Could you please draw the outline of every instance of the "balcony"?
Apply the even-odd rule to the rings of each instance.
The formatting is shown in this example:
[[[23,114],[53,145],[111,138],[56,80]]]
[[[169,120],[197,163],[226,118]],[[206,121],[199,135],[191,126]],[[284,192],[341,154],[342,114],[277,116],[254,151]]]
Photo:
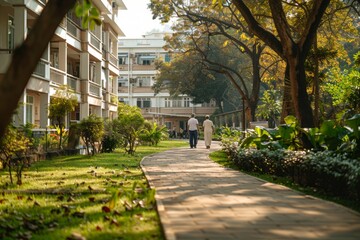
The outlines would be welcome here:
[[[99,97],[101,96],[101,88],[99,84],[89,81],[89,93],[92,95]]]
[[[109,54],[110,58],[109,56],[109,62],[115,66],[118,67],[118,58],[113,55],[114,54]]]
[[[79,40],[80,40],[81,32],[80,26],[79,28],[74,22],[72,22],[68,17],[67,22],[67,29],[68,33],[74,37],[75,38]]]
[[[101,47],[101,40],[91,32],[89,32],[90,34],[90,44],[95,48],[100,51]]]
[[[40,60],[37,65],[33,73],[34,75],[39,76],[45,78],[46,78],[46,69],[48,65],[49,67],[49,62],[43,59],[40,59]]]
[[[59,85],[64,85],[65,83],[66,73],[56,68],[52,67],[50,67],[50,80],[56,84]]]
[[[67,84],[70,88],[76,92],[80,92],[80,83],[79,79],[71,75],[67,75]]]

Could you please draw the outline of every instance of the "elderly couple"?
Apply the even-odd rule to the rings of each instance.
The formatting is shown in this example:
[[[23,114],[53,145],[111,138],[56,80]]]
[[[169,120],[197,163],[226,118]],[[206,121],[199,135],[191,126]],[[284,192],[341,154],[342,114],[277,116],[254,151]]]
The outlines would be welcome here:
[[[198,136],[198,127],[199,123],[194,114],[192,114],[190,119],[188,121],[189,138],[190,148],[196,148],[197,144]],[[215,129],[214,128],[213,122],[209,119],[209,115],[205,115],[205,121],[203,122],[204,134],[205,145],[207,149],[209,149],[211,144],[212,137],[212,133],[213,135]]]

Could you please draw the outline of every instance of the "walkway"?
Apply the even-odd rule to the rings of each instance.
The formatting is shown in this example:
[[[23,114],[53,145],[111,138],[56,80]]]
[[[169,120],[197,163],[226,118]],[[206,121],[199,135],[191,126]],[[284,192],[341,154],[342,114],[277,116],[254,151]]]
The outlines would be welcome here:
[[[360,239],[360,215],[339,205],[314,198],[291,190],[285,187],[266,182],[233,170],[222,167],[208,159],[209,150],[205,148],[203,142],[200,142],[197,149],[181,148],[149,156],[142,161],[142,167],[152,187],[156,189],[156,196],[160,218],[167,240],[198,239],[242,239],[246,240],[259,239],[323,239],[330,240],[334,239],[341,240]],[[219,149],[219,145],[211,147]]]

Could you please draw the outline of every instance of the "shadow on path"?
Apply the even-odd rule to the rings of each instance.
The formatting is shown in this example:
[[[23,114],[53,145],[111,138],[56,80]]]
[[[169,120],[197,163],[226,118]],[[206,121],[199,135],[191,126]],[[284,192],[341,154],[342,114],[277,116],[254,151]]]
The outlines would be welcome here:
[[[141,165],[152,188],[156,188],[156,196],[160,218],[167,239],[256,239],[334,239],[341,240],[360,239],[360,214],[339,205],[305,195],[282,186],[266,182],[256,178],[231,169],[225,168],[211,161],[207,156],[211,151],[220,149],[219,145],[212,146],[212,150],[205,149],[203,142],[199,142],[197,149],[179,148],[156,154],[144,158]]]

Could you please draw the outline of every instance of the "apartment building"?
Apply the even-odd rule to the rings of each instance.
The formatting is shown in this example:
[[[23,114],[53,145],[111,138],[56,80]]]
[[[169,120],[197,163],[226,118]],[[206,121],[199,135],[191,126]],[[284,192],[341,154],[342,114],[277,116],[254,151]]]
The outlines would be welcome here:
[[[118,61],[118,37],[124,35],[118,24],[119,20],[118,9],[127,9],[121,0],[92,0],[93,5],[99,9],[103,21],[102,25],[96,27],[92,30],[84,29],[81,23],[81,19],[77,18],[72,9],[60,24],[37,66],[23,94],[19,105],[18,114],[14,116],[14,123],[19,124],[31,123],[40,128],[44,128],[50,125],[48,117],[48,105],[56,90],[62,85],[66,85],[75,91],[78,101],[77,109],[67,116],[67,124],[72,120],[80,120],[92,114],[106,118],[114,119],[117,115],[117,78],[119,74]],[[48,0],[0,0],[0,75],[4,74],[10,61],[13,49],[22,42],[45,6]]]
[[[139,38],[134,39],[126,38],[120,38],[119,43],[119,62],[120,74],[118,80],[119,88],[119,101],[126,103],[132,106],[137,106],[141,108],[144,118],[151,121],[155,121],[162,125],[166,125],[168,129],[175,129],[178,133],[180,129],[187,130],[187,121],[192,113],[195,113],[197,117],[201,119],[208,114],[212,114],[216,108],[215,103],[193,104],[191,98],[185,95],[175,96],[170,96],[169,91],[163,91],[156,95],[154,93],[153,86],[157,72],[155,68],[155,58],[167,62],[171,61],[171,55],[162,48],[165,44],[164,38],[165,33],[152,33]]]

